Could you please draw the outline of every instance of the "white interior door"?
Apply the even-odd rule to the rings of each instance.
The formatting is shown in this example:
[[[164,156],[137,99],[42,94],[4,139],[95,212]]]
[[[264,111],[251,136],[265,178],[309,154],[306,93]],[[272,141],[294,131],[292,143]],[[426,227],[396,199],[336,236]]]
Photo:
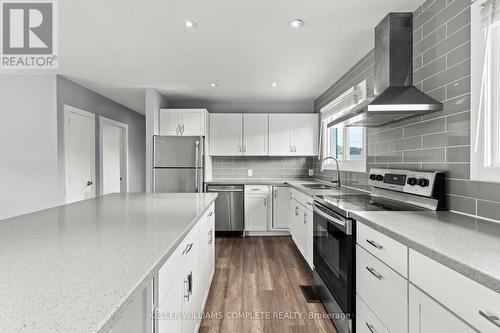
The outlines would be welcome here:
[[[102,196],[110,193],[123,193],[128,192],[128,142],[128,125],[126,124],[102,117],[99,120],[100,134],[100,192]]]
[[[66,187],[66,202],[69,203],[94,197],[96,193],[95,186],[95,115],[69,106],[65,106],[65,121],[64,132]]]
[[[106,123],[102,123],[101,126],[102,135],[101,139],[102,159],[102,184],[103,188],[102,193],[104,195],[111,193],[121,192],[121,164],[122,159],[121,155],[122,145],[122,129],[119,127],[111,125]]]

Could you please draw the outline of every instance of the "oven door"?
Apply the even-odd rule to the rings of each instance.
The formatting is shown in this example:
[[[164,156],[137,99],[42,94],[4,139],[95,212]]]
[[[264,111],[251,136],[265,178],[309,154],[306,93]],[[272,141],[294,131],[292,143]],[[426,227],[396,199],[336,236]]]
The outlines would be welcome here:
[[[321,298],[329,313],[340,314],[346,315],[346,319],[351,319],[354,312],[354,300],[355,294],[354,283],[355,279],[354,272],[354,253],[355,249],[353,232],[354,224],[352,220],[345,218],[329,209],[318,202],[314,202],[314,222],[313,259],[315,270],[315,281],[318,276],[321,280],[317,287]]]

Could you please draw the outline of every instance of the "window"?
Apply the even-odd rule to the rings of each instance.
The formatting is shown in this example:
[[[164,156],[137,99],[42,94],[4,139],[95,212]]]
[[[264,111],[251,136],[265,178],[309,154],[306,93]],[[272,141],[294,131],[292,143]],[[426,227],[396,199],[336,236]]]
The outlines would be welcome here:
[[[366,172],[366,132],[365,128],[359,127],[344,127],[336,126],[326,127],[334,115],[346,111],[362,101],[366,96],[366,80],[362,83],[348,90],[326,106],[321,110],[322,128],[322,158],[330,156],[334,157],[338,160],[341,169],[347,171],[353,171]],[[335,162],[331,160],[325,162],[325,169],[329,169],[336,168]]]
[[[329,127],[326,132],[325,149],[324,157],[332,156],[339,160],[342,170],[351,171],[366,171],[365,158],[365,129],[361,127]],[[324,167],[328,169],[336,163],[332,161],[327,161],[327,163]]]
[[[500,182],[500,73],[500,0],[478,0],[471,7],[471,134],[471,179],[483,181],[491,181]]]

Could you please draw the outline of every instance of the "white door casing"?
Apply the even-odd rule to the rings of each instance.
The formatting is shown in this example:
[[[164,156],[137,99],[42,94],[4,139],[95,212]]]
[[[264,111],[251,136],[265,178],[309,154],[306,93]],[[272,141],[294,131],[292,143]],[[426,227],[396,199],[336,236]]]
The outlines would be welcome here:
[[[65,195],[66,203],[69,203],[94,197],[96,193],[95,182],[95,115],[86,111],[81,110],[68,105],[64,105],[64,143],[65,177]]]

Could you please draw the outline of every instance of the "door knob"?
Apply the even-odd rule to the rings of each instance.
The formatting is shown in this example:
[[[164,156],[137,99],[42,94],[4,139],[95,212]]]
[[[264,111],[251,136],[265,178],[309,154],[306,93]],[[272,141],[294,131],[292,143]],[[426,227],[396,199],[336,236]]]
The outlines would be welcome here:
[[[89,180],[90,181],[87,181],[86,185],[89,186],[93,185],[93,182]]]

